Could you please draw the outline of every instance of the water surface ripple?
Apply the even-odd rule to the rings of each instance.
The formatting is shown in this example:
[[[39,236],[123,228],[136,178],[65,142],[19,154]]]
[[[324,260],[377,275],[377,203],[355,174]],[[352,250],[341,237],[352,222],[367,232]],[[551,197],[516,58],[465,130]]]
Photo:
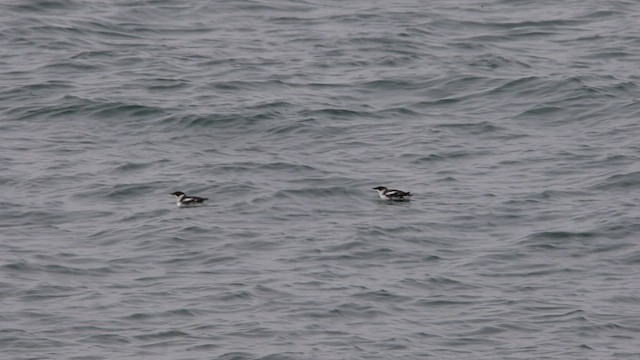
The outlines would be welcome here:
[[[0,298],[0,349],[3,359],[428,359],[639,359],[640,327],[640,215],[636,205],[640,186],[639,3],[635,1],[377,1],[325,2],[274,0],[207,1],[147,0],[127,1],[29,0],[0,4]],[[414,193],[411,203],[389,204],[378,200],[372,186],[394,186]],[[207,207],[179,210],[169,193],[179,190],[211,198]]]

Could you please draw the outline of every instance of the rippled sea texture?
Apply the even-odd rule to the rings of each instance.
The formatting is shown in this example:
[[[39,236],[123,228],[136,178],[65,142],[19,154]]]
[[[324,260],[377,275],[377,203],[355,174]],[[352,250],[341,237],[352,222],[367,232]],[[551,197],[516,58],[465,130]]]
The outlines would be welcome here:
[[[640,359],[640,195],[640,70],[640,3],[636,1],[289,1],[285,0],[183,1],[28,0],[2,2],[0,13],[0,351],[2,359]],[[413,202],[391,204],[378,200],[373,187],[381,184],[413,192]],[[169,193],[179,190],[211,199],[206,207],[179,210]]]

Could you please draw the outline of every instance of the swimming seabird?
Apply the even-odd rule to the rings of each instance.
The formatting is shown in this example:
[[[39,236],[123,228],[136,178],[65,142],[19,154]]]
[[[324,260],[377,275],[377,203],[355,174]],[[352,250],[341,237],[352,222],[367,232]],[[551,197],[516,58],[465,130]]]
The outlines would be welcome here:
[[[204,202],[209,198],[205,198],[193,196],[187,196],[185,193],[178,191],[175,192],[170,194],[177,197],[177,203],[176,201],[177,206],[182,207],[196,206],[204,204]]]
[[[412,193],[394,189],[389,189],[383,186],[380,186],[372,188],[378,191],[379,197],[384,200],[401,201],[405,201],[410,200],[411,194]]]

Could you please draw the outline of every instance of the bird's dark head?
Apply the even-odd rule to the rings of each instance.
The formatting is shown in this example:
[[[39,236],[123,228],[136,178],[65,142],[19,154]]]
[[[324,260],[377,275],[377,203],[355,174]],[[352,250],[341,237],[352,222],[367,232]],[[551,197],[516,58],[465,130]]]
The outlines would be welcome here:
[[[183,192],[177,191],[170,194],[178,197],[185,195]]]
[[[372,188],[379,191],[383,191],[387,190],[387,188],[383,186],[380,186]]]

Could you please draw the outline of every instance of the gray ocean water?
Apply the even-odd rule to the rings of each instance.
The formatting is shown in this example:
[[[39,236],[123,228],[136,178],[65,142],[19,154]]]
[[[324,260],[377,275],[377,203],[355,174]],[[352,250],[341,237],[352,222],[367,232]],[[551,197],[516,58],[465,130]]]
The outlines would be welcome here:
[[[11,0],[0,4],[0,359],[9,359],[555,359],[640,359],[640,20],[639,1],[399,0],[385,1],[199,0]],[[180,210],[169,193],[179,190],[211,199],[205,207]],[[413,192],[411,203],[386,203],[371,188],[381,185]]]

